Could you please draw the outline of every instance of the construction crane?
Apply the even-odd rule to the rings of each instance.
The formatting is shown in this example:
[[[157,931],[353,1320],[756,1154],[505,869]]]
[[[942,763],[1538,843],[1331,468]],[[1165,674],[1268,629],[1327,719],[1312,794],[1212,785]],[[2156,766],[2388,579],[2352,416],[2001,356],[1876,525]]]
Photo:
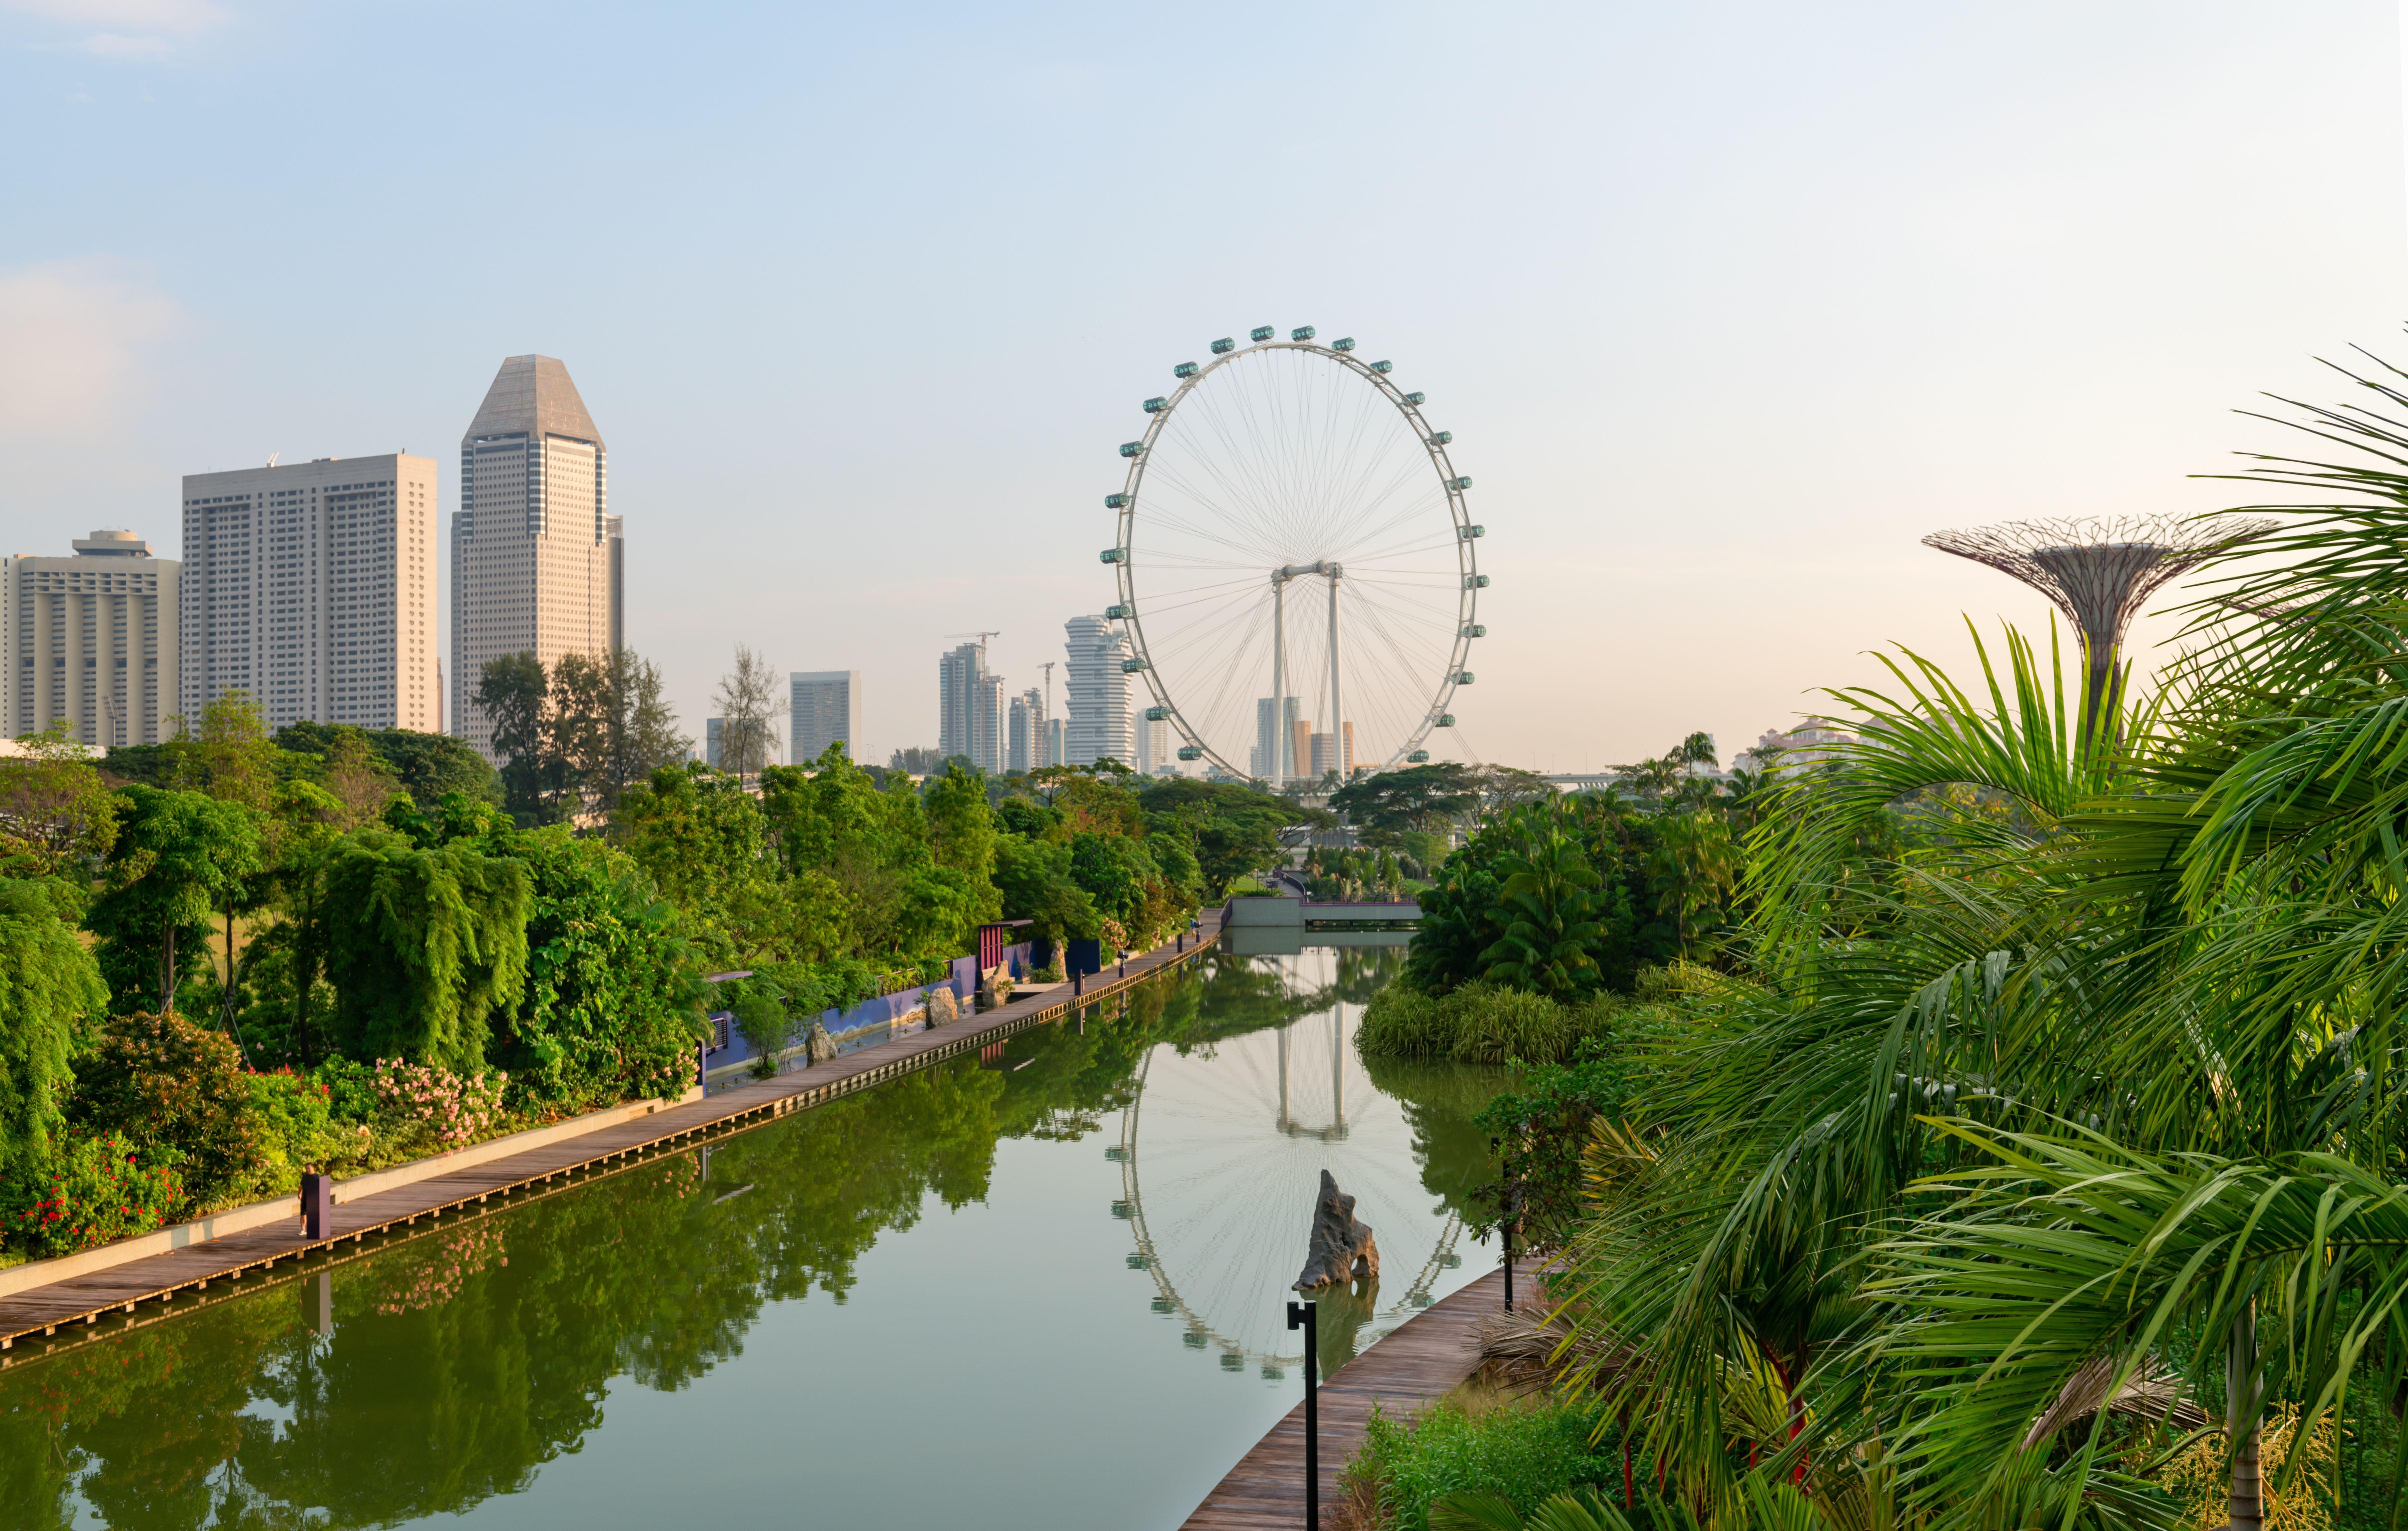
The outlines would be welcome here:
[[[982,657],[986,648],[986,640],[1000,633],[1000,628],[975,632],[962,632],[944,635],[946,639],[974,638],[978,640]]]

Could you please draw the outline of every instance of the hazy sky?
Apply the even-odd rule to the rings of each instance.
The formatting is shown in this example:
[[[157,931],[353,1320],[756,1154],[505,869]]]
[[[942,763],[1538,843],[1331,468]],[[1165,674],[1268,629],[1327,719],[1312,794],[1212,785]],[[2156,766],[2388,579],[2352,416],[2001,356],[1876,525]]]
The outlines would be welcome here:
[[[1110,601],[1105,495],[1171,363],[1259,323],[1360,336],[1454,432],[1493,576],[1456,747],[1479,758],[1570,771],[1653,752],[1702,727],[1731,749],[1813,705],[1812,688],[1874,678],[1866,651],[1895,641],[1961,658],[1960,612],[2039,623],[2046,606],[2000,576],[1919,547],[1926,530],[2029,515],[2194,510],[2248,497],[2192,479],[2281,434],[2233,413],[2269,391],[2324,400],[2339,390],[2314,360],[2362,344],[2407,364],[2399,16],[2382,0],[1970,5],[736,7],[273,5],[236,0],[0,0],[0,544],[51,555],[95,526],[130,526],[174,551],[182,472],[408,448],[438,460],[447,537],[461,435],[502,356],[534,351],[565,358],[606,438],[629,546],[629,643],[663,663],[692,732],[737,641],[788,668],[866,672],[865,758],[936,739],[936,658],[947,633],[997,628],[992,658],[1016,688],[1061,652],[1062,620]]]

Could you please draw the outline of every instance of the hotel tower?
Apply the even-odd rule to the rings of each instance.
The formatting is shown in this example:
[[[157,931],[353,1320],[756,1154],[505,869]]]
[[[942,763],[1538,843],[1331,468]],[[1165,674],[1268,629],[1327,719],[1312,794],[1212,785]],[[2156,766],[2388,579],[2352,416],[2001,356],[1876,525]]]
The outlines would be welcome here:
[[[440,729],[435,608],[437,464],[429,458],[388,454],[187,475],[182,481],[182,564],[178,593],[179,701],[176,710],[194,727],[211,700],[238,689],[257,701],[271,729],[298,720],[432,732]]]
[[[451,730],[491,757],[491,726],[474,700],[485,664],[494,658],[531,651],[548,669],[567,653],[605,656],[621,643],[620,518],[608,513],[606,448],[562,361],[526,354],[505,360],[462,442],[460,505],[452,527]]]

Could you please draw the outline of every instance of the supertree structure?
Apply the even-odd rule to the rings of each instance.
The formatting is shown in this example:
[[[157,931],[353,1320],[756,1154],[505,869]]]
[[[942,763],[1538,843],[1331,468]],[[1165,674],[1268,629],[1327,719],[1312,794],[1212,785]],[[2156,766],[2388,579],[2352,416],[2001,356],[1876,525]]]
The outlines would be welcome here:
[[[2219,554],[2274,528],[2273,521],[2144,516],[2141,517],[2041,519],[1933,533],[1922,539],[1925,545],[2000,570],[2043,593],[2065,614],[2081,635],[2086,661],[2082,738],[2086,746],[2102,708],[2128,667],[2121,652],[2129,625],[2151,596],[2172,580]]]

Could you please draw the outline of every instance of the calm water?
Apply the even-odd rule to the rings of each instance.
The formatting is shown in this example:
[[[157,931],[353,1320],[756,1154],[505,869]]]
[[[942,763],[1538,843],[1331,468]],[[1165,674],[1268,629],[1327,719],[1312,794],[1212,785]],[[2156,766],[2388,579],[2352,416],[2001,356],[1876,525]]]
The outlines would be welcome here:
[[[657,1527],[695,1524],[1125,1531],[1175,1524],[1300,1393],[1300,1354],[1281,1322],[1321,1167],[1334,1171],[1380,1240],[1382,1280],[1324,1306],[1325,1366],[1489,1267],[1495,1254],[1460,1236],[1453,1213],[1487,1168],[1470,1117],[1497,1081],[1477,1070],[1365,1068],[1351,1047],[1354,1021],[1399,953],[1312,951],[1283,960],[1218,957],[1136,995],[1126,1013],[1025,1033],[1004,1047],[729,1140],[283,1278],[245,1296],[0,1371],[0,1527],[294,1526]]]

